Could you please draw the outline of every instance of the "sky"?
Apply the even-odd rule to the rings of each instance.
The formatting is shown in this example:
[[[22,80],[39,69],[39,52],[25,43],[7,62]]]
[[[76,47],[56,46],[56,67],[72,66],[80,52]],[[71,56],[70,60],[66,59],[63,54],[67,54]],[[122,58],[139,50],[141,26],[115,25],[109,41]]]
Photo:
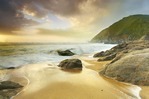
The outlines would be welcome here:
[[[102,30],[106,28],[115,22],[127,16],[137,14],[149,14],[149,0],[0,0],[0,42],[87,42],[89,41]]]

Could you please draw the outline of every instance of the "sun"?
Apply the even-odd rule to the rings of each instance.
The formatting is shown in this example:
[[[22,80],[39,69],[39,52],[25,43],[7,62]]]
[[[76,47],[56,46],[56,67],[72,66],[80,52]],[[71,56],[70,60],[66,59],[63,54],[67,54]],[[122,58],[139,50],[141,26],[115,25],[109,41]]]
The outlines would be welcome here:
[[[4,35],[0,35],[0,42],[6,42],[6,36]]]

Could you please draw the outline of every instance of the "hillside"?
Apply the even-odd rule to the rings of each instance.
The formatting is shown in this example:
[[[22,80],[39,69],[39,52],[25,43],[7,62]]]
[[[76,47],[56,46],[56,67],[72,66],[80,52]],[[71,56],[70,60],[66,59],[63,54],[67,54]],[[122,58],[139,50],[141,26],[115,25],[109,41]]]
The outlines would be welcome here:
[[[90,41],[92,42],[96,42],[113,43],[120,43],[124,42],[129,41],[137,40],[141,38],[145,35],[149,35],[149,15],[132,15],[127,17],[126,17],[115,23],[109,27],[103,30]]]

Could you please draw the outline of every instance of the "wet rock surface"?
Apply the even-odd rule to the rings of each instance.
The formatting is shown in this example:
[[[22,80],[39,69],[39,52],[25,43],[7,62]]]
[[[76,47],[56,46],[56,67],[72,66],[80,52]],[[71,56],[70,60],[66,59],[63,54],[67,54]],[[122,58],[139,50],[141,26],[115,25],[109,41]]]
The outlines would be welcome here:
[[[62,56],[72,56],[76,54],[70,51],[71,50],[67,50],[61,51],[63,50],[58,50],[57,53]]]
[[[0,99],[10,99],[11,97],[16,95],[20,90],[23,86],[17,83],[10,81],[2,81],[4,82],[0,82]]]
[[[81,60],[77,59],[67,59],[62,61],[61,61],[59,65],[57,66],[62,67],[60,68],[66,70],[69,69],[80,69],[81,70],[83,68]]]

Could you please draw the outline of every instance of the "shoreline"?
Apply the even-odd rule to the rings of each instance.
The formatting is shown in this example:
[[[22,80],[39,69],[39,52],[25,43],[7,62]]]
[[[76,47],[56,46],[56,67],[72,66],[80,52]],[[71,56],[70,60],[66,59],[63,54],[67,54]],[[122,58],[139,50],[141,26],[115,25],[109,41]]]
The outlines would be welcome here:
[[[95,60],[97,59],[90,58],[85,56],[81,57],[79,56],[83,62],[83,67],[84,65],[83,71],[79,72],[74,72],[64,71],[59,68],[53,64],[49,65],[48,62],[39,64],[33,64],[25,66],[22,67],[17,69],[11,70],[9,71],[9,75],[11,75],[10,80],[12,80],[21,84],[24,84],[25,86],[22,91],[21,91],[15,96],[11,98],[14,99],[21,99],[23,96],[23,99],[32,99],[36,98],[37,99],[41,99],[41,97],[47,99],[51,99],[51,97],[55,99],[57,99],[61,96],[61,99],[71,99],[75,98],[80,99],[91,99],[90,96],[93,99],[101,98],[103,99],[110,96],[111,98],[112,99],[123,97],[128,98],[140,99],[139,94],[140,88],[134,85],[122,83],[122,82],[115,81],[109,78],[99,75],[97,71],[98,71],[103,68],[103,66],[108,63],[106,62],[102,63],[96,63]],[[89,94],[89,96],[87,97],[83,94]],[[27,86],[25,84],[28,82]],[[22,77],[26,77],[27,78],[22,78]],[[70,90],[71,91],[73,92],[71,94]],[[112,94],[115,93],[117,94]]]

